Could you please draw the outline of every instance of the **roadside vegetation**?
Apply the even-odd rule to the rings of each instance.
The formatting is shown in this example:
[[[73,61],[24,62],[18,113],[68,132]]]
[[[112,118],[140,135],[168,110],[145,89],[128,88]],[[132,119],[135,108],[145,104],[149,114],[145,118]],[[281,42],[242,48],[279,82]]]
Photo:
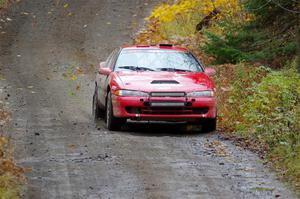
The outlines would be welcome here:
[[[22,187],[25,182],[25,180],[23,174],[23,169],[17,166],[14,161],[12,152],[11,148],[9,144],[9,141],[5,133],[8,128],[8,126],[10,118],[10,113],[2,106],[0,106],[0,198],[3,199],[17,199],[21,198],[21,195]]]
[[[151,44],[168,42],[185,46],[189,48],[208,66],[212,65],[217,71],[215,78],[218,90],[219,109],[218,127],[221,132],[225,132],[226,136],[233,138],[244,146],[260,153],[264,158],[270,162],[281,178],[288,182],[300,193],[300,75],[297,71],[298,64],[297,59],[297,35],[300,24],[300,5],[299,1],[285,0],[271,1],[261,0],[247,0],[243,1],[235,0],[181,0],[167,2],[156,7],[148,18],[147,28],[137,35],[135,42]]]
[[[0,0],[0,11],[2,8],[6,8],[8,6],[9,0]]]
[[[8,110],[4,106],[2,101],[0,104],[0,199],[17,199],[21,198],[21,194],[23,187],[25,183],[25,179],[23,175],[24,171],[21,167],[17,166],[14,160],[13,155],[13,151],[9,143],[9,140],[6,132],[8,131],[10,118],[11,116]],[[7,8],[9,0],[0,0],[0,13],[1,15],[1,10]]]

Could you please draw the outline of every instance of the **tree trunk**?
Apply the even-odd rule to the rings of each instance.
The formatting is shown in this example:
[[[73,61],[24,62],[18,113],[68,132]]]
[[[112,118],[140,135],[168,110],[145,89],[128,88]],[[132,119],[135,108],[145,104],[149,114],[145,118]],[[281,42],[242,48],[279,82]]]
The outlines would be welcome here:
[[[300,27],[298,27],[297,34],[297,44],[298,48],[297,51],[298,49],[297,55],[298,53],[298,57],[297,68],[299,74],[300,72]]]
[[[212,19],[220,13],[222,12],[217,8],[214,9],[214,10],[210,12],[207,16],[202,19],[201,22],[198,23],[196,27],[196,32],[197,32],[201,31],[204,27],[208,27],[209,26]]]

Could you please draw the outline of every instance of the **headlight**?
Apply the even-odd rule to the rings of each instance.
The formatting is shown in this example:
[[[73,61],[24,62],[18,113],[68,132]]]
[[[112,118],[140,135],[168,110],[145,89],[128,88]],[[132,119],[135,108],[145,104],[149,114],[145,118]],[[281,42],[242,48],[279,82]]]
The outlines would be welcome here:
[[[114,92],[115,95],[120,96],[136,97],[147,97],[148,95],[148,93],[143,92],[139,91],[125,90],[118,90]]]
[[[187,96],[190,97],[213,97],[214,95],[214,91],[210,90],[206,90],[208,91],[198,91],[187,93]]]

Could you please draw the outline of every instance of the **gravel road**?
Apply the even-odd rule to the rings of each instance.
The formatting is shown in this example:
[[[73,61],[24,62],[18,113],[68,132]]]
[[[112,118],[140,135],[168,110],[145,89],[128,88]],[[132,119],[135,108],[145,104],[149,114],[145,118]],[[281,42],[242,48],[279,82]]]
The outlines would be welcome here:
[[[295,198],[292,192],[276,179],[275,175],[266,168],[255,154],[244,150],[223,139],[217,133],[197,134],[188,131],[182,124],[130,123],[120,132],[108,132],[101,121],[96,125],[92,122],[91,107],[94,71],[98,63],[106,57],[113,48],[131,41],[131,36],[142,24],[143,18],[148,15],[151,8],[157,1],[133,0],[22,0],[11,8],[8,14],[0,16],[0,82],[2,103],[9,103],[13,113],[12,126],[9,131],[18,164],[27,168],[28,185],[24,193],[24,198],[33,199],[61,198],[66,199],[106,199],[147,198],[151,199],[214,198],[230,199],[235,198]]]

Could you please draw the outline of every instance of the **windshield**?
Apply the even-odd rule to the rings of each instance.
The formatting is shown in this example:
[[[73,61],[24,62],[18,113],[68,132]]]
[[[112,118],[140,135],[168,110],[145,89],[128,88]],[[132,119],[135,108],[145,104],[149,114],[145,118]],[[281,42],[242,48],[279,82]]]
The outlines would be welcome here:
[[[129,50],[123,50],[120,54],[117,60],[115,67],[115,71],[126,71],[131,70],[138,71],[136,70],[143,71],[165,71],[178,72],[176,71],[183,72],[203,72],[202,68],[198,62],[191,53],[170,50],[150,49],[131,49]]]

